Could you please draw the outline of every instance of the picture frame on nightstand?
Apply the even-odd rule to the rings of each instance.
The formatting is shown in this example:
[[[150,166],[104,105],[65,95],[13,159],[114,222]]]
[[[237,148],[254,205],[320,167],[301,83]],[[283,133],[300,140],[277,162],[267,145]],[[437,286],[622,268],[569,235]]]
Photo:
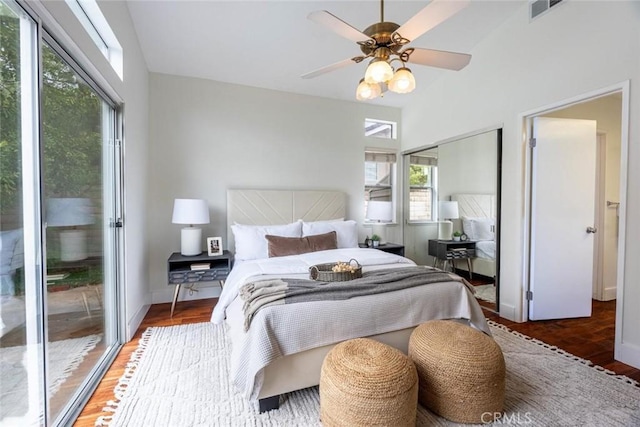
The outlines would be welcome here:
[[[223,254],[222,239],[221,237],[208,237],[207,240],[207,245],[208,255],[211,256],[219,256]]]

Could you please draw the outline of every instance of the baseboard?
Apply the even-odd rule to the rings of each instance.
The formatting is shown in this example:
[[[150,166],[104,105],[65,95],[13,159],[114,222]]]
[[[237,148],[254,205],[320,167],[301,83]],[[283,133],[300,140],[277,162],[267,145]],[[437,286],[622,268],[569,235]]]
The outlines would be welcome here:
[[[610,287],[604,289],[603,297],[604,297],[603,301],[608,301],[615,300],[617,296],[617,287]]]
[[[621,362],[634,367],[640,370],[640,346],[634,344],[626,343],[622,343],[620,346],[616,345],[614,359]]]
[[[197,300],[211,298],[219,298],[222,289],[218,286],[199,287],[196,285],[197,292],[190,293],[188,289],[183,285],[178,296],[178,301]],[[173,301],[174,291],[174,286],[167,286],[166,290],[152,292],[152,304],[169,303]]]
[[[499,309],[499,313],[500,317],[516,322],[521,322],[521,320],[520,319],[516,319],[516,313],[515,306],[510,305],[502,303],[501,302]]]
[[[129,321],[127,325],[127,333],[126,340],[127,342],[131,340],[142,322],[148,311],[150,307],[150,304],[146,304],[142,306],[137,312]]]

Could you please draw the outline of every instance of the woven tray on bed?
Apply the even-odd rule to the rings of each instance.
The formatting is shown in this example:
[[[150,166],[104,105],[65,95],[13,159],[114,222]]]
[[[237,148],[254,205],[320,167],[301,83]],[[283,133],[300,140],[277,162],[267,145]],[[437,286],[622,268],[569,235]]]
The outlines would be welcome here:
[[[346,272],[335,272],[331,269],[338,264],[337,262],[314,265],[309,268],[310,276],[311,280],[336,282],[353,280],[362,277],[362,268],[356,259],[352,259],[347,263],[355,267],[353,272],[348,271]]]

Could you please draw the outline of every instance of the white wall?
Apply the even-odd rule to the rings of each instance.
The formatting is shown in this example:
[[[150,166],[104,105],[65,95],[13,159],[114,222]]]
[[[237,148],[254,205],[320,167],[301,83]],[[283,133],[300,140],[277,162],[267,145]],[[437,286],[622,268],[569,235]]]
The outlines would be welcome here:
[[[497,176],[497,132],[493,131],[444,144],[438,146],[438,186],[439,200],[450,200],[451,195],[456,193],[477,194],[496,194]]]
[[[150,304],[150,296],[148,290],[148,278],[146,244],[146,233],[147,211],[146,207],[147,185],[147,173],[149,142],[148,137],[148,73],[125,1],[100,1],[99,5],[123,49],[124,61],[124,78],[121,80],[84,30],[64,1],[48,1],[33,4],[43,14],[49,13],[52,20],[44,21],[72,52],[80,62],[115,100],[123,105],[125,129],[124,140],[125,217],[124,266],[125,315],[127,340],[133,336],[144,316]]]
[[[621,144],[621,95],[611,95],[550,113],[546,117],[583,119],[596,120],[598,132],[604,132],[606,136],[605,168],[604,185],[605,201],[620,201],[620,166]],[[603,247],[602,269],[601,274],[604,287],[604,298],[600,295],[594,295],[595,299],[611,300],[616,298],[617,265],[618,251],[618,222],[616,208],[608,208],[604,205],[604,229],[598,231]]]
[[[522,125],[519,114],[627,80],[631,80],[630,108],[632,113],[629,135],[627,218],[640,218],[640,120],[636,119],[640,106],[640,2],[574,1],[564,3],[529,24],[526,5],[475,47],[470,65],[460,72],[447,74],[436,83],[415,93],[412,103],[403,110],[402,144],[404,149],[425,145],[425,140],[435,142],[504,122],[503,143],[501,275],[501,315],[513,320],[522,320],[524,280],[523,276],[525,149]],[[640,283],[636,280],[640,275],[640,222],[628,220],[626,225],[627,241],[625,262],[622,337],[626,362],[640,366],[640,310]]]
[[[150,137],[153,144],[149,157],[150,183],[146,209],[149,252],[149,272],[154,303],[171,301],[173,288],[167,286],[166,261],[171,253],[180,250],[180,226],[171,224],[173,198],[204,198],[210,206],[211,224],[203,226],[203,236],[222,236],[226,248],[226,190],[231,188],[296,189],[316,189],[343,190],[348,196],[347,217],[362,223],[364,215],[363,202],[364,180],[364,147],[400,148],[400,141],[364,137],[364,118],[373,118],[400,122],[400,110],[368,105],[363,103],[339,101],[235,85],[200,79],[173,76],[151,73],[150,78]],[[218,288],[210,287],[202,289],[194,298],[201,298],[217,294]],[[398,227],[389,227],[388,241],[398,241],[394,233]],[[368,231],[362,228],[362,240]],[[190,295],[181,295],[182,300]]]

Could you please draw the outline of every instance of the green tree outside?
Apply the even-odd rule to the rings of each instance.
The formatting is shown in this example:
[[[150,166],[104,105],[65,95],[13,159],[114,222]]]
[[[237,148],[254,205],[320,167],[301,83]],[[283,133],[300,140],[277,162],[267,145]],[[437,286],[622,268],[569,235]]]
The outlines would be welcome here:
[[[424,167],[417,165],[410,165],[410,169],[409,182],[410,186],[414,186],[421,187],[425,186],[428,181],[428,176],[425,172]]]
[[[42,162],[45,197],[88,197],[93,199],[101,194],[102,164],[102,101],[46,43],[42,50],[43,71],[42,106]],[[20,21],[7,6],[0,3],[0,212],[4,213],[19,210],[22,185],[21,174],[20,57]]]

